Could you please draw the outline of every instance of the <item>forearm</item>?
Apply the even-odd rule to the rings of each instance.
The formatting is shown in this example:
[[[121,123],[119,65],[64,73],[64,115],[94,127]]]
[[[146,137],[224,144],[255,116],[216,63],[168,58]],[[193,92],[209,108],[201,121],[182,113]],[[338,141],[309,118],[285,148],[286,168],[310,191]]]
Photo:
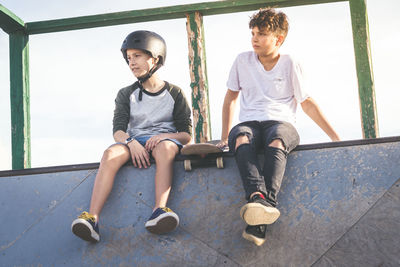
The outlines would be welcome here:
[[[117,130],[119,131],[116,131],[113,135],[114,140],[117,142],[119,142],[124,143],[125,141],[129,136],[127,133],[121,130]]]
[[[232,123],[235,109],[236,102],[238,93],[228,90],[228,91],[225,97],[222,110],[222,123],[221,140],[227,140],[228,138],[229,132],[232,127]]]
[[[301,105],[303,110],[320,128],[329,136],[332,141],[339,141],[340,139],[339,135],[336,132],[323,114],[317,103],[311,98],[306,99]]]

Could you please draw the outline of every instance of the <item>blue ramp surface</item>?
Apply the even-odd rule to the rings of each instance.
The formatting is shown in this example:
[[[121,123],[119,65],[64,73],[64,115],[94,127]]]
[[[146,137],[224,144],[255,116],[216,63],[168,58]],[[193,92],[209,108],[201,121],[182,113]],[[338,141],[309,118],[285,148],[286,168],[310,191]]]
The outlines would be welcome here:
[[[136,169],[130,165],[124,166],[118,173],[113,190],[103,210],[100,227],[101,242],[96,244],[88,243],[75,237],[70,230],[71,222],[84,210],[88,210],[92,187],[97,171],[97,164],[0,172],[0,266],[257,266],[399,266],[400,260],[400,138],[386,138],[373,141],[343,142],[300,147],[289,155],[288,164],[279,198],[280,217],[277,222],[267,228],[267,242],[259,248],[241,237],[246,224],[240,219],[239,211],[245,200],[241,181],[234,158],[228,153],[225,158],[225,169],[197,168],[190,172],[184,171],[182,158],[178,158],[174,165],[175,175],[169,205],[180,216],[180,226],[172,233],[160,236],[148,233],[143,227],[153,208],[155,166],[145,170]]]

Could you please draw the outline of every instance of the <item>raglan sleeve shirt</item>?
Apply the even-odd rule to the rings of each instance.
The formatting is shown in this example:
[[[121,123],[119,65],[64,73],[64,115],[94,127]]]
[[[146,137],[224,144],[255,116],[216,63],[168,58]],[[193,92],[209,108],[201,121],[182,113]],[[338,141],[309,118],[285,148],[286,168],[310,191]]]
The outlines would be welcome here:
[[[113,134],[118,131],[120,130],[124,132],[126,132],[130,118],[130,96],[135,88],[135,84],[130,86],[120,89],[115,100],[115,105],[113,121]]]
[[[184,95],[182,90],[179,87],[173,86],[170,93],[175,101],[173,114],[174,122],[176,128],[178,132],[185,132],[191,135],[192,133],[191,110]]]
[[[158,135],[156,134],[171,132],[186,132],[191,135],[192,126],[191,125],[191,111],[182,90],[178,87],[166,82],[165,89],[155,94],[147,93],[143,93],[143,98],[140,102],[137,98],[139,90],[136,84],[124,88],[119,91],[115,100],[115,106],[113,122],[113,133],[119,130],[126,132],[131,136]]]

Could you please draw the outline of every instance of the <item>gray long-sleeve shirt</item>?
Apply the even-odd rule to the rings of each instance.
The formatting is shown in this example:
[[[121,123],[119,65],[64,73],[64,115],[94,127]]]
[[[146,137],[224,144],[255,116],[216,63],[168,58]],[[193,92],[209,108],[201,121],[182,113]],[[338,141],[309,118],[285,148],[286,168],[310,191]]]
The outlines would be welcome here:
[[[126,132],[131,136],[136,137],[150,135],[156,135],[162,133],[186,132],[191,135],[192,128],[191,121],[191,111],[182,90],[178,87],[165,81],[165,85],[158,93],[150,93],[143,89],[142,100],[139,100],[140,89],[137,82],[132,85],[123,88],[119,91],[115,100],[115,106],[113,122],[113,133],[119,130]]]

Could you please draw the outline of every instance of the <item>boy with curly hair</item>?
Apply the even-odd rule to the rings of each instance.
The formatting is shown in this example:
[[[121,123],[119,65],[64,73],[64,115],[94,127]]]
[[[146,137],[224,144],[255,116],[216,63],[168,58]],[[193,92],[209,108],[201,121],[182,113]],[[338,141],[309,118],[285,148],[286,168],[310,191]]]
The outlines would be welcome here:
[[[284,13],[269,8],[260,10],[252,16],[249,25],[251,30],[253,51],[245,52],[238,55],[231,69],[227,84],[228,88],[224,101],[222,115],[222,127],[221,140],[218,144],[219,148],[229,144],[230,151],[234,152],[248,202],[240,209],[240,216],[246,222],[247,226],[243,233],[243,237],[259,246],[265,242],[266,225],[274,223],[280,215],[280,211],[276,208],[278,195],[284,174],[288,155],[299,143],[299,136],[294,126],[297,105],[300,104],[303,110],[333,141],[338,141],[339,137],[322,113],[316,102],[309,96],[304,87],[301,67],[290,55],[279,54],[279,50],[287,35],[289,27],[288,19]],[[240,123],[231,129],[234,109],[240,93],[240,112],[239,117]],[[257,156],[261,149],[264,155],[264,163],[261,169]]]

